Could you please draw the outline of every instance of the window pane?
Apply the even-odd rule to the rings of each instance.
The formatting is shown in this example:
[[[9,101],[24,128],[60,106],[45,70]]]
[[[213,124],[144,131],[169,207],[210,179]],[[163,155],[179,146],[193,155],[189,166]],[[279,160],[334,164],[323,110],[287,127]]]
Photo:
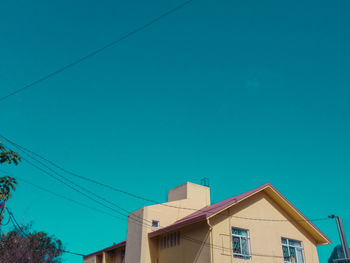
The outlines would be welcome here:
[[[249,247],[248,240],[245,238],[241,238],[242,252],[243,255],[250,255],[249,251]]]
[[[301,247],[301,242],[293,240],[289,240],[289,245]]]
[[[232,234],[234,234],[239,235],[240,233],[240,229],[233,228],[232,230]]]
[[[282,247],[284,259],[285,262],[291,262],[291,258],[293,258],[295,259],[295,263],[304,263],[303,252],[302,243],[299,241],[283,238],[282,239]]]
[[[234,228],[232,230],[232,234],[236,235],[240,235],[243,236],[248,237],[248,232],[246,230]]]
[[[240,238],[238,237],[233,236],[233,249],[234,253],[242,254],[241,253],[240,242]]]
[[[297,259],[296,263],[304,263],[303,256],[303,254],[302,249],[296,249],[296,259]]]
[[[289,256],[288,247],[286,246],[282,246],[284,260],[287,261],[289,260]]]
[[[159,226],[159,221],[155,220],[152,220],[152,227],[154,227],[158,228]]]
[[[294,247],[289,247],[290,253],[290,257],[292,257],[296,258],[296,254],[295,249]]]

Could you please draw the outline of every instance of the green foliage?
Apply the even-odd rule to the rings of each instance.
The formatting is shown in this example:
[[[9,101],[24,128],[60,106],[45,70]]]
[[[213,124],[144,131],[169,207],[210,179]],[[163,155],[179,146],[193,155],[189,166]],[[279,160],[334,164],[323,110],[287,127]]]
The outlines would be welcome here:
[[[0,143],[0,164],[7,162],[7,163],[11,164],[13,162],[16,166],[21,159],[19,155],[15,152],[11,151],[13,150],[8,150],[3,146],[1,142]]]
[[[11,192],[15,190],[15,185],[17,185],[17,182],[15,178],[8,176],[3,176],[5,177],[0,177],[0,201],[6,201],[10,198],[12,197]],[[9,164],[14,163],[16,166],[20,160],[21,162],[21,159],[19,155],[11,150],[7,150],[0,141],[0,164],[7,163]]]
[[[3,176],[5,177],[0,177],[0,201],[6,201],[10,198],[12,197],[11,191],[15,191],[16,189],[17,182],[15,178],[8,176]]]

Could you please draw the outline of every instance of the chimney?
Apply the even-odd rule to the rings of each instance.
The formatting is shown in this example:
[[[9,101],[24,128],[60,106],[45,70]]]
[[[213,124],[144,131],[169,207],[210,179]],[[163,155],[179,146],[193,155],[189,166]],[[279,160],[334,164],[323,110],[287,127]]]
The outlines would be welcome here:
[[[203,207],[211,205],[210,204],[210,188],[206,186],[201,185],[188,182],[185,183],[173,189],[169,190],[168,195],[168,202],[176,201],[180,200],[189,199],[196,202],[203,203]]]

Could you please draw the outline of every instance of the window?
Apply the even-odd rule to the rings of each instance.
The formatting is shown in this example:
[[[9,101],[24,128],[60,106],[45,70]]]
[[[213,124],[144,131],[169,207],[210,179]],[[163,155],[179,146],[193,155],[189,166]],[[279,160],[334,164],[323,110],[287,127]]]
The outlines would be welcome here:
[[[293,239],[282,238],[282,248],[284,260],[284,263],[304,263],[303,249],[302,244],[300,241],[292,240]]]
[[[232,228],[232,232],[233,252],[233,256],[237,258],[246,259],[250,259],[251,255],[250,252],[250,248],[248,231],[246,230],[236,228]]]
[[[179,231],[177,232],[170,233],[164,236],[163,236],[159,239],[160,241],[160,248],[161,250],[164,249],[177,246],[180,246],[180,233]]]
[[[160,226],[160,222],[156,220],[152,220],[152,227],[158,228]]]

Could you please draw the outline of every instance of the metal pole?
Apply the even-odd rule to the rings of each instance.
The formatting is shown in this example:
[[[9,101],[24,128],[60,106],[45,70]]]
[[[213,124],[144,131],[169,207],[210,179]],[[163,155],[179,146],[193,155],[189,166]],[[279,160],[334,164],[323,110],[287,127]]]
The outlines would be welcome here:
[[[342,219],[338,216],[334,217],[336,218],[337,225],[341,241],[342,247],[344,253],[344,257],[345,259],[349,259],[350,257],[349,247],[347,242],[343,226]]]

